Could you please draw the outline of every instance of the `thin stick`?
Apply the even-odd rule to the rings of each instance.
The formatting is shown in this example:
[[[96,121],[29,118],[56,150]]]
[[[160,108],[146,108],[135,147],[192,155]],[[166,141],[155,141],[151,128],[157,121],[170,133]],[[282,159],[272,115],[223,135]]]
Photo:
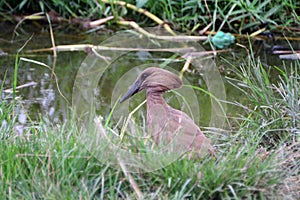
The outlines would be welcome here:
[[[89,26],[93,28],[101,25],[102,24],[106,23],[106,22],[111,20],[114,19],[114,16],[110,16],[102,19],[100,19],[93,21],[89,22]]]
[[[266,28],[261,28],[263,29],[260,29],[250,34],[250,38],[251,37],[257,36],[266,30]]]
[[[289,54],[296,53],[300,53],[300,50],[294,50],[296,51],[288,50],[276,50],[271,53],[276,54]]]
[[[300,37],[277,37],[276,35],[275,39],[278,40],[283,40],[296,41],[300,41]],[[230,33],[234,36],[238,38],[249,38],[248,34],[240,34]],[[250,38],[253,39],[259,40],[263,40],[267,37],[266,36],[256,35],[255,36],[251,36]],[[211,31],[206,31],[205,34],[208,35],[213,35],[217,34],[217,32]]]
[[[40,16],[44,14],[43,12],[38,12],[40,13],[36,13],[25,17],[20,20],[15,27],[13,32],[12,39],[13,41],[15,36],[16,31],[21,24],[21,23],[27,19],[33,19],[31,18],[39,16],[38,17],[40,18],[44,16]]]
[[[183,58],[194,57],[199,57],[207,55],[220,53],[225,52],[231,51],[226,49],[224,50],[216,50],[208,51],[194,52],[190,52],[186,53],[183,55],[182,56]]]
[[[136,22],[132,21],[127,21],[121,20],[116,22],[121,25],[131,26],[136,30],[142,34],[152,38],[164,40],[173,41],[203,41],[208,39],[208,37],[206,36],[180,36],[175,35],[171,36],[161,36],[150,33],[146,31],[137,24]]]
[[[189,67],[192,59],[191,55],[190,57],[189,55],[186,59],[186,61],[184,65],[184,66],[180,72],[180,75],[179,76],[181,80],[183,77],[184,72],[187,70],[188,70]]]
[[[170,28],[171,27],[162,20],[153,14],[146,10],[141,8],[137,8],[137,7],[129,3],[122,1],[117,1],[101,0],[104,3],[110,4],[112,3],[117,5],[124,6],[135,11],[140,13],[143,14],[151,19],[160,25],[164,25],[163,26],[170,34],[175,36],[176,35],[174,31]]]
[[[44,63],[34,60],[25,58],[23,57],[21,57],[20,60],[27,62],[28,62],[40,65],[45,67],[52,71],[52,73],[55,79],[57,89],[59,93],[65,100],[68,104],[70,104],[66,97],[63,95],[58,84],[58,78],[51,68],[52,67],[50,67]]]
[[[200,31],[199,32],[200,35],[202,35],[206,32],[207,32],[210,27],[212,26],[212,22],[209,23],[209,24]]]
[[[17,88],[15,89],[20,89],[28,87],[37,85],[37,83],[33,81],[28,83],[15,87]],[[13,92],[13,88],[8,88],[10,89],[5,89],[4,92],[7,93],[12,93]]]
[[[44,157],[48,158],[50,156],[47,152],[47,154],[35,154],[29,153],[26,153],[22,154],[16,154],[17,159],[19,157]],[[67,158],[81,158],[90,159],[94,157],[92,156],[60,156],[56,155],[56,158],[62,157]]]
[[[48,14],[46,12],[46,16],[49,24],[49,28],[51,40],[52,45],[53,49],[53,55],[55,59],[57,56],[56,49],[54,48],[55,46],[55,41],[53,32],[51,22],[51,20]]]
[[[297,54],[285,54],[279,55],[279,58],[282,59],[296,60],[300,60],[300,53],[295,53]]]
[[[117,159],[122,170],[125,176],[128,180],[131,186],[135,192],[138,198],[139,199],[143,199],[143,195],[137,184],[130,173],[128,171],[122,159],[117,155]],[[103,126],[100,121],[96,116],[94,119],[94,122],[96,126],[102,135],[103,137],[107,138],[107,134]],[[110,150],[113,150],[111,146],[110,145]]]
[[[180,52],[184,53],[191,52],[195,51],[195,48],[191,47],[183,48],[163,48],[159,49],[143,48],[133,48],[115,47],[99,46],[95,46],[91,44],[79,44],[77,45],[59,45],[55,47],[54,47],[58,52],[67,51],[84,51],[87,49],[94,49],[100,51],[108,50],[111,51],[142,51],[161,52]],[[34,53],[51,51],[53,50],[53,46],[52,48],[46,48],[40,49],[28,50],[27,53]]]
[[[130,184],[136,193],[138,198],[139,199],[143,199],[143,195],[139,188],[137,184],[130,173],[127,171],[126,166],[125,167],[123,160],[122,162],[121,158],[118,157],[118,160],[121,168],[125,176],[129,181]]]
[[[146,103],[147,100],[144,100],[142,103],[137,106],[134,110],[129,113],[127,120],[126,120],[124,125],[123,126],[121,130],[120,136],[121,140],[122,141],[125,134],[125,131],[133,114],[142,106]]]

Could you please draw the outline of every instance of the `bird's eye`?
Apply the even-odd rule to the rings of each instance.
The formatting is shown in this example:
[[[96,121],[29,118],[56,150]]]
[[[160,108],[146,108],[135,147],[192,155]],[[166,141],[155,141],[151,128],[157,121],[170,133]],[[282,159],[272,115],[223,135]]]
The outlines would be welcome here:
[[[143,80],[144,79],[149,75],[145,73],[144,73],[142,76]]]

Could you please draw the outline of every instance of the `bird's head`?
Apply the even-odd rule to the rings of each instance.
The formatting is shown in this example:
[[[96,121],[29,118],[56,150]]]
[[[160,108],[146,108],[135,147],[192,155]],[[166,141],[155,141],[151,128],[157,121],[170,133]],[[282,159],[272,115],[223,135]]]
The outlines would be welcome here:
[[[121,104],[123,102],[135,94],[145,89],[151,89],[151,91],[156,92],[164,92],[173,89],[179,88],[182,86],[182,82],[180,78],[178,76],[171,72],[160,68],[154,67],[150,67],[146,69],[137,77],[137,78],[135,82],[132,84],[127,92],[120,100]]]

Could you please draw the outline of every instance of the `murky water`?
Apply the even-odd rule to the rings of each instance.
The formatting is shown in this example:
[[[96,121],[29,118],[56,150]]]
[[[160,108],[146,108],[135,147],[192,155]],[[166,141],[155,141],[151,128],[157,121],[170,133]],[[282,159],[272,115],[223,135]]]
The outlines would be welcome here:
[[[43,63],[48,66],[45,66],[31,62],[20,60],[18,71],[18,78],[17,85],[22,87],[25,83],[30,85],[19,89],[16,95],[21,103],[18,110],[19,114],[18,120],[20,125],[24,124],[29,121],[34,121],[37,119],[42,118],[47,121],[56,123],[67,120],[67,116],[69,111],[74,83],[74,79],[81,64],[87,55],[85,52],[59,52],[55,60],[52,52],[38,53],[26,53],[26,50],[51,47],[51,42],[49,33],[33,26],[26,25],[18,29],[18,33],[13,36],[12,32],[15,27],[7,24],[0,24],[0,30],[4,30],[0,33],[0,84],[3,88],[1,96],[2,101],[9,101],[12,97],[11,89],[14,81],[13,77],[14,73],[15,59],[18,49],[27,43],[25,47],[18,56]],[[122,74],[143,61],[148,56],[147,52],[138,52],[131,55],[127,55],[128,60],[124,59],[115,63],[105,72],[99,83],[99,90],[95,91],[95,94],[98,113],[106,118],[111,110],[111,98],[113,89]],[[247,52],[239,47],[235,47],[236,49],[229,53],[223,53],[215,59],[224,79],[227,97],[228,102],[242,99],[239,92],[233,87],[226,83],[225,76],[231,76],[228,62],[236,66],[245,61]],[[71,44],[98,44],[112,36],[108,34],[88,34],[72,35],[64,33],[55,33],[55,41],[56,45]],[[210,100],[209,96],[199,91],[195,91],[198,98],[200,111],[201,115],[200,120],[201,125],[208,126],[211,111]],[[255,42],[252,44],[256,55],[260,57],[263,62],[269,65],[281,65],[282,61],[276,56],[270,54],[266,49],[262,42]],[[192,84],[200,87],[207,88],[202,76],[196,72],[185,73],[185,78]],[[175,70],[180,70],[185,62],[179,62],[172,65]],[[229,107],[229,112],[232,116],[235,112],[232,107]],[[51,70],[53,68],[59,82],[57,82]],[[143,99],[145,94],[141,94],[139,98]],[[62,93],[68,101],[61,97]],[[226,58],[227,62],[224,62],[222,58]]]

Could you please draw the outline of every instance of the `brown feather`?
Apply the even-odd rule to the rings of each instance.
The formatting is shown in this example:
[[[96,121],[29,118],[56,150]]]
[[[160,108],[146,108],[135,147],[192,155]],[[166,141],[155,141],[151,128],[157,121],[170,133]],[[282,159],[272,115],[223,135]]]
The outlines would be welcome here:
[[[177,150],[184,152],[191,151],[196,151],[200,156],[204,151],[214,152],[209,139],[202,133],[200,129],[187,114],[179,110],[177,110],[169,106],[165,101],[162,96],[164,92],[173,89],[179,88],[183,85],[181,79],[176,75],[166,70],[154,67],[146,69],[140,74],[135,82],[121,100],[123,101],[138,92],[144,89],[146,90],[147,106],[147,127],[148,131],[152,136],[157,145],[169,145]]]

